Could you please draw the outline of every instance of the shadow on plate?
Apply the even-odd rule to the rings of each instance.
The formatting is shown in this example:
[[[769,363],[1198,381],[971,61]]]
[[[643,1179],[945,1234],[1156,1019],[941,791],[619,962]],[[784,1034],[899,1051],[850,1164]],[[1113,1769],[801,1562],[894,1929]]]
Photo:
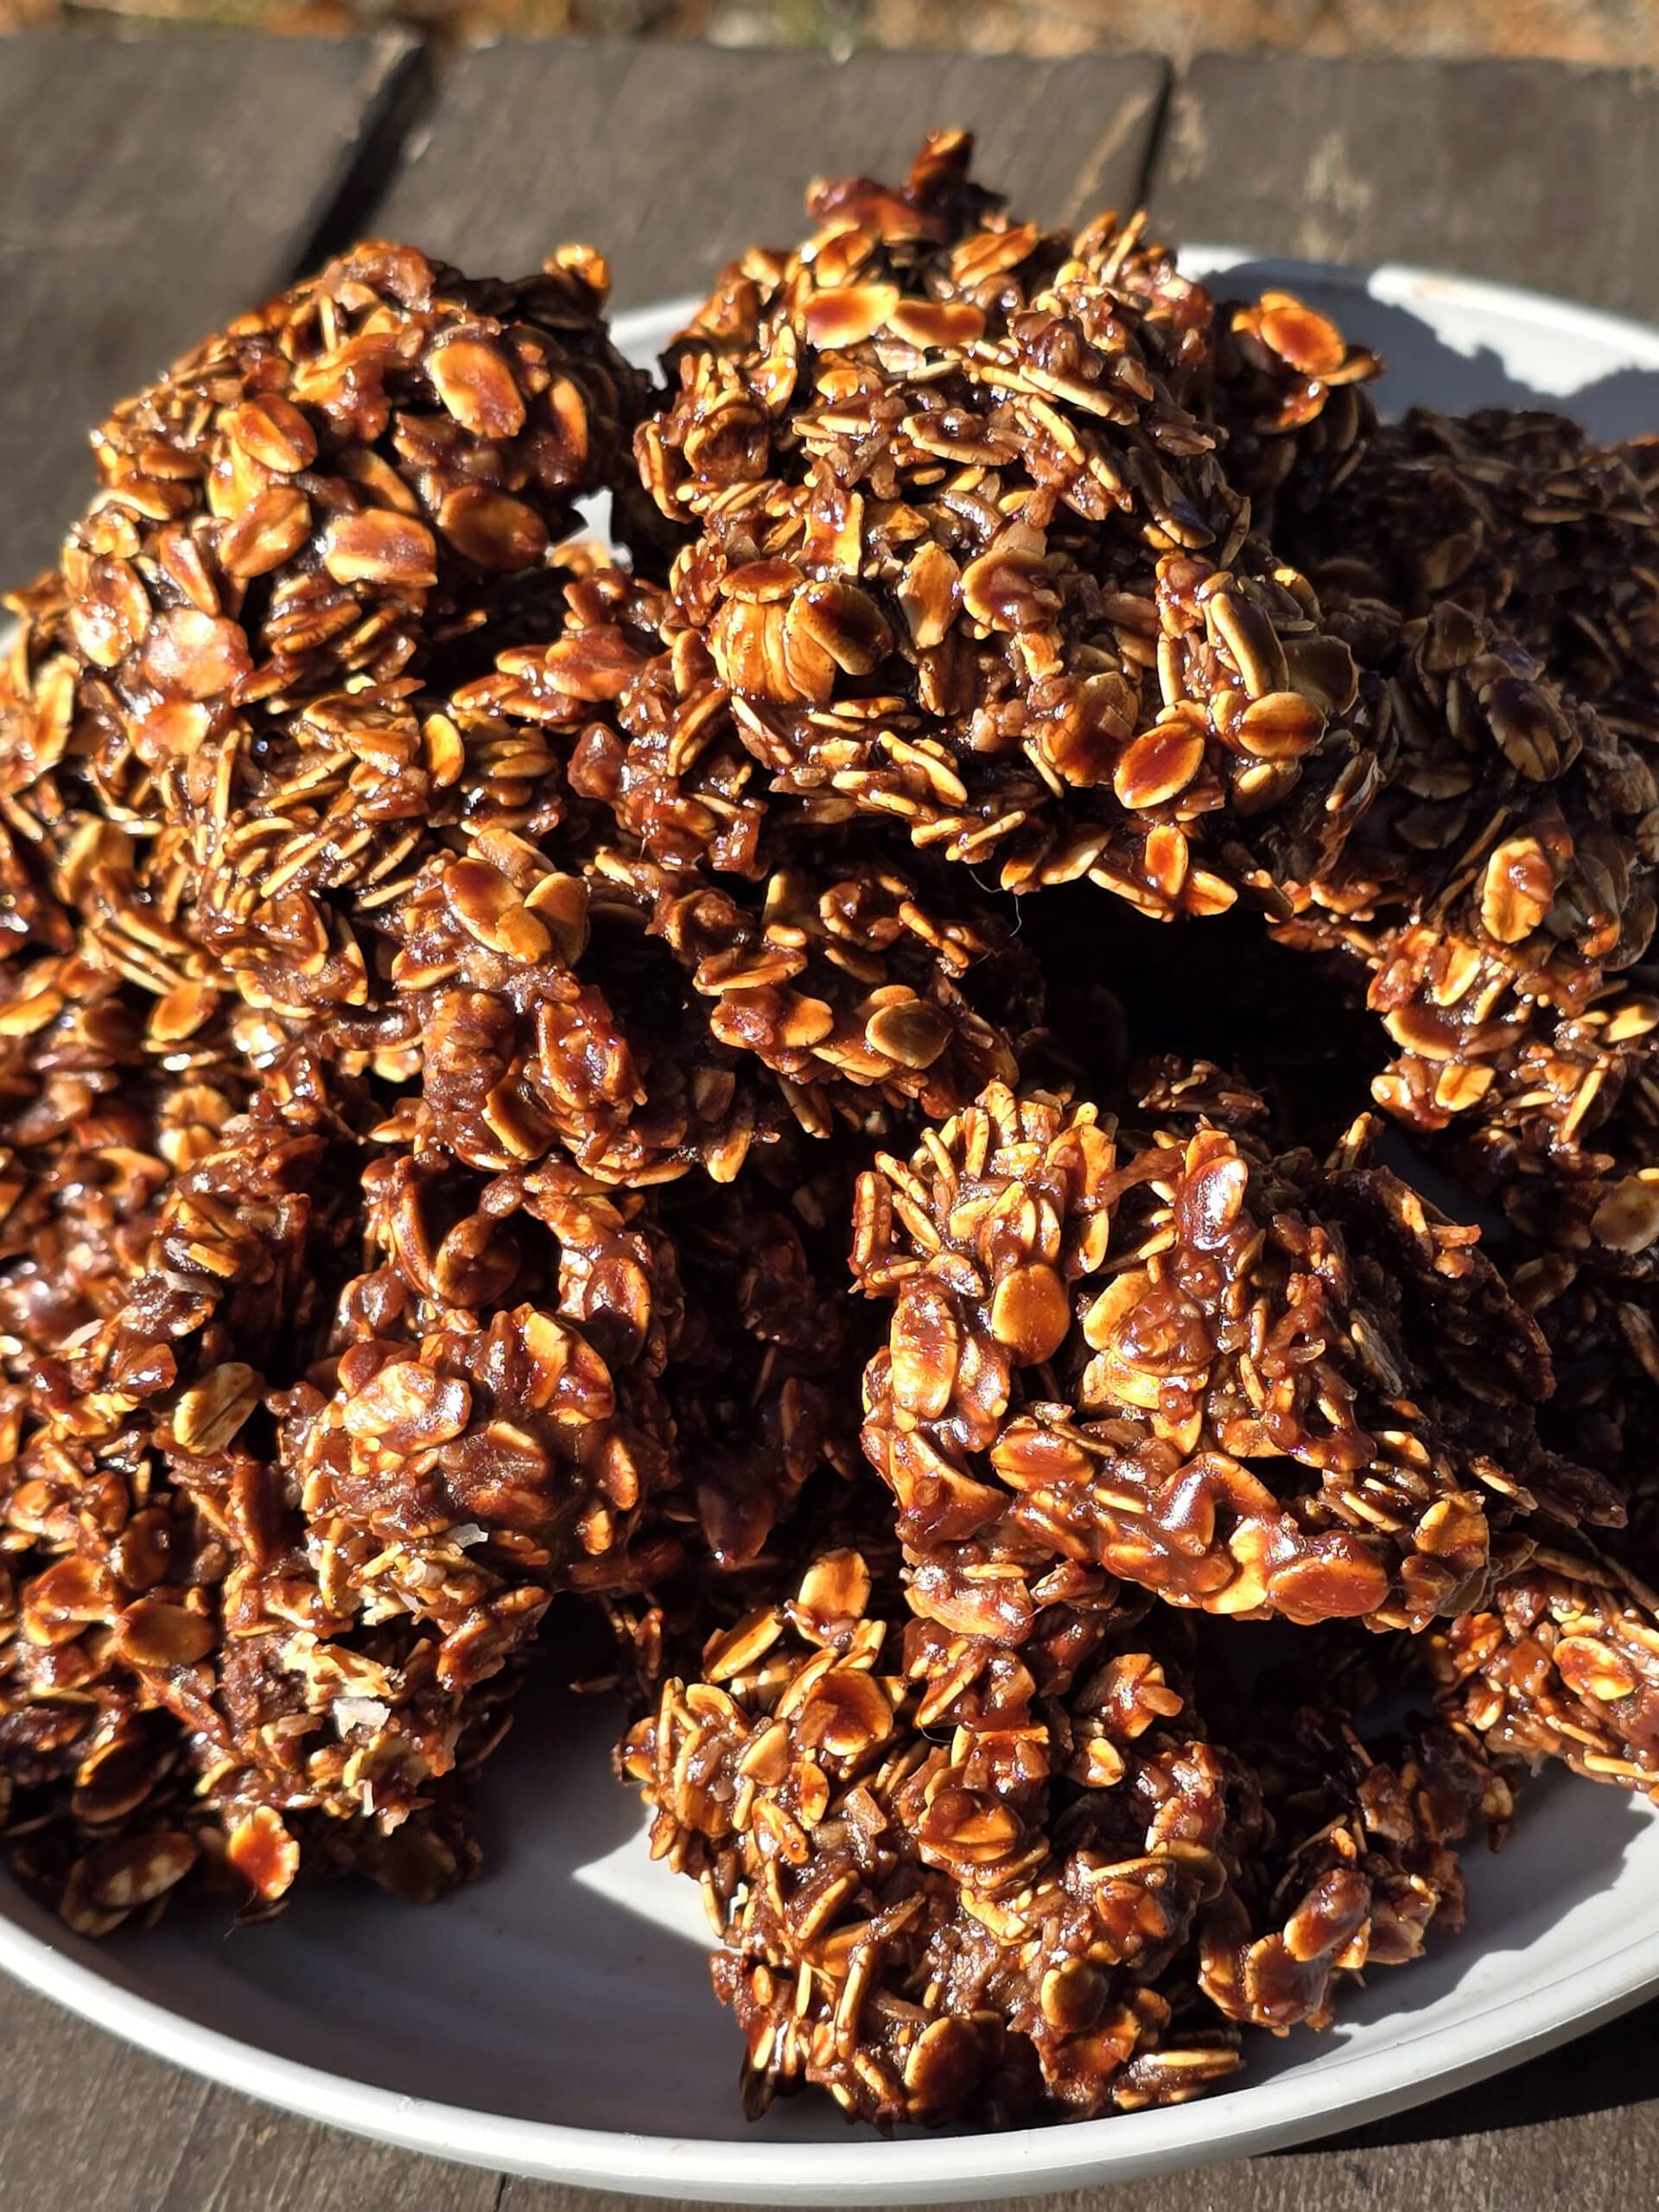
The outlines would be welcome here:
[[[1333,317],[1349,337],[1380,354],[1386,372],[1374,390],[1384,414],[1396,414],[1414,398],[1450,414],[1485,407],[1536,408],[1568,414],[1596,438],[1607,443],[1659,429],[1659,367],[1618,365],[1571,389],[1545,390],[1518,378],[1494,346],[1475,340],[1468,350],[1450,341],[1428,319],[1395,301],[1376,297],[1367,288],[1379,272],[1367,266],[1338,271],[1319,264],[1265,259],[1239,264],[1207,279],[1222,297],[1250,297],[1275,285],[1292,287]]]
[[[1449,1976],[1487,1984],[1500,1977],[1503,1959],[1523,1953],[1561,1919],[1563,1907],[1554,1885],[1537,1880],[1537,1868],[1570,1866],[1575,1897],[1607,1890],[1648,1822],[1634,1799],[1555,1770],[1534,1782],[1522,1795],[1515,1839],[1503,1853],[1465,1853],[1470,1910],[1462,1932],[1432,1941],[1427,1958],[1407,1969],[1376,1973],[1365,1991],[1342,2007],[1330,2041],[1342,2046],[1370,2025],[1401,2024],[1441,2002]],[[1425,2104],[1306,2147],[1336,2152],[1429,2140],[1607,2110],[1655,2094],[1655,2059],[1659,2043],[1659,2001],[1604,2024],[1579,2039]],[[1254,2072],[1255,2078],[1313,2056],[1317,2047],[1294,2037]],[[1517,2042],[1527,2031],[1524,2015],[1515,2023]]]

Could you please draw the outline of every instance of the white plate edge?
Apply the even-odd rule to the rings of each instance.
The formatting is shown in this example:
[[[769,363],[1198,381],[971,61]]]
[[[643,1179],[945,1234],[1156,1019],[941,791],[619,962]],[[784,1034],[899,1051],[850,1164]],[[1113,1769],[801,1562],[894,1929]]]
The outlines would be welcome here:
[[[1238,2158],[1308,2140],[1424,2103],[1542,2053],[1635,2005],[1659,1980],[1659,1931],[1598,1956],[1525,1996],[1530,2026],[1516,2039],[1506,2018],[1515,1997],[1497,1999],[1471,2018],[1406,2034],[1384,2050],[1328,2056],[1316,2075],[1299,2069],[1185,2106],[987,2136],[952,2135],[893,2141],[850,2133],[846,2144],[767,2144],[625,2133],[487,2113],[379,2088],[258,2050],[126,1990],[9,1920],[0,1920],[0,1967],[85,2019],[188,2070],[308,2119],[442,2158],[565,2183],[730,2202],[774,2203],[800,2186],[793,2168],[810,2161],[810,2203],[849,2205],[976,2200],[1199,2164],[1214,2157]],[[1343,2072],[1363,2067],[1375,2085],[1351,2101],[1334,2094]]]

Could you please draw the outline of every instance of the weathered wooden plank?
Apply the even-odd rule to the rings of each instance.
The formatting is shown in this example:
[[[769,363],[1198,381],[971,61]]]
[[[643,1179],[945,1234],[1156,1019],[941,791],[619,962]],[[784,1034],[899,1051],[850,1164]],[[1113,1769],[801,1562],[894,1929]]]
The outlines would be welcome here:
[[[273,2110],[200,2081],[110,2037],[0,1975],[0,2202],[8,2212],[54,2212],[68,2204],[87,2212],[378,2212],[392,2204],[418,2207],[420,2212],[493,2212],[500,2186],[498,2177],[369,2143]]]
[[[816,53],[730,53],[694,45],[563,41],[552,44],[506,43],[463,56],[445,72],[435,109],[374,215],[376,226],[472,267],[510,272],[536,264],[551,245],[570,236],[589,238],[610,257],[622,306],[693,291],[746,245],[799,235],[803,189],[824,172],[901,173],[927,127],[966,123],[979,131],[983,172],[1042,219],[1065,221],[1136,197],[1165,85],[1164,64],[1147,56],[1078,56],[1058,61],[939,54],[860,53],[841,62]]]
[[[432,2159],[273,2111],[227,2091],[212,2090],[182,2146],[164,2194],[130,2200],[130,2212],[385,2212],[385,2208],[407,2206],[414,2212],[494,2212],[502,2190],[501,2177],[483,2170]],[[86,2212],[129,2212],[129,2202],[118,2196],[95,2201]]]
[[[1159,225],[1179,237],[1352,264],[1397,259],[1506,280],[1641,315],[1659,315],[1659,267],[1649,245],[1652,214],[1659,192],[1659,80],[1533,61],[1323,60],[1282,54],[1259,58],[1201,56],[1175,86],[1154,168],[1151,200]]]
[[[118,2212],[162,2201],[181,2148],[211,2093],[207,2085],[99,2032],[4,1977],[0,1977],[0,2201],[10,2212],[45,2212],[57,2204],[74,2204],[92,2212]]]
[[[86,435],[110,406],[217,323],[287,281],[307,253],[351,173],[360,143],[419,50],[403,35],[331,41],[195,33],[125,39],[43,31],[0,40],[0,276],[7,307],[0,328],[0,580],[22,582],[50,558],[62,527],[91,487]]]

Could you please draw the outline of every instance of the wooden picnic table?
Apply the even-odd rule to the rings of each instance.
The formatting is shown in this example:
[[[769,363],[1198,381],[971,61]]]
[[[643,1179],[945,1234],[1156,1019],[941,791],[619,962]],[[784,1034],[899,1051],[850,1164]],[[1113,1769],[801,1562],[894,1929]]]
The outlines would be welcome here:
[[[555,42],[436,55],[402,32],[329,42],[213,32],[112,38],[63,32],[0,39],[0,576],[21,581],[45,563],[88,481],[84,428],[207,327],[365,230],[398,234],[470,267],[515,274],[565,237],[592,237],[613,258],[620,307],[689,289],[750,239],[794,235],[801,191],[814,168],[897,169],[930,123],[969,123],[981,132],[985,166],[1033,214],[1058,222],[1143,200],[1173,235],[1357,264],[1398,258],[1522,283],[1659,320],[1659,264],[1649,233],[1659,198],[1659,83],[1548,64],[1202,58],[1179,73],[1153,57],[1020,58],[735,52],[675,44]],[[7,1984],[0,1999],[0,2207],[6,2212],[346,2212],[405,2203],[424,2212],[574,2212],[601,2199],[396,2152],[278,2113],[178,2072]],[[1298,2212],[1304,2207],[1433,2204],[1439,2212],[1615,2211],[1659,2202],[1659,2003],[1479,2087],[1307,2151],[1089,2194],[1120,2212]]]

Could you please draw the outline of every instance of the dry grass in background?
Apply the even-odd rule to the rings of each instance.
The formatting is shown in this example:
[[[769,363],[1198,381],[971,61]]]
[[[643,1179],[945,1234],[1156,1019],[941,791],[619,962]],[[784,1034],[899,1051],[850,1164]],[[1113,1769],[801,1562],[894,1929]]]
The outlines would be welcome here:
[[[1417,56],[1513,55],[1616,66],[1659,65],[1659,11],[1651,0],[0,0],[0,29],[60,19],[87,23],[118,18],[211,22],[321,35],[382,22],[408,21],[467,37],[571,33],[702,37],[730,45],[919,47],[1058,55],[1071,52],[1116,48],[1161,51],[1179,59],[1203,49],[1288,48],[1312,54],[1381,53]]]

